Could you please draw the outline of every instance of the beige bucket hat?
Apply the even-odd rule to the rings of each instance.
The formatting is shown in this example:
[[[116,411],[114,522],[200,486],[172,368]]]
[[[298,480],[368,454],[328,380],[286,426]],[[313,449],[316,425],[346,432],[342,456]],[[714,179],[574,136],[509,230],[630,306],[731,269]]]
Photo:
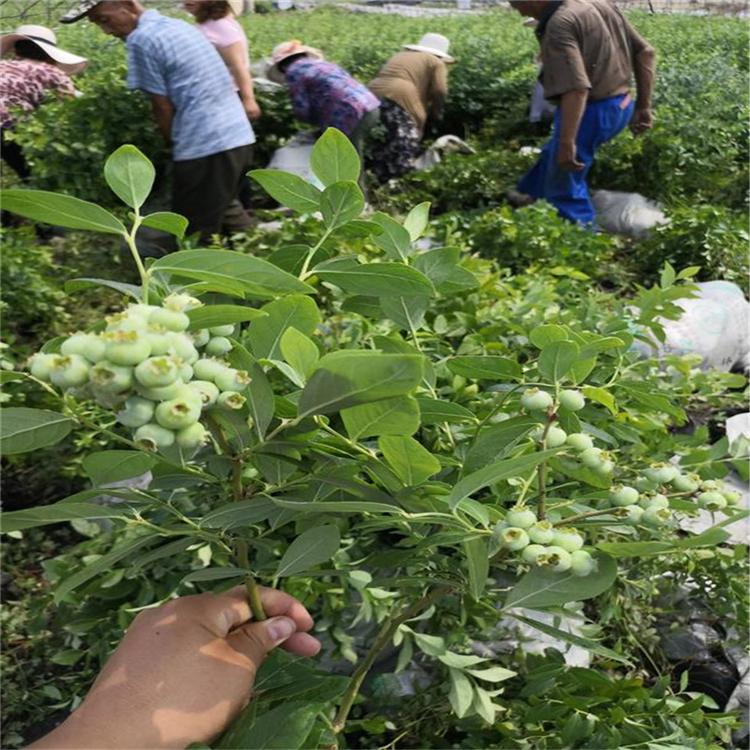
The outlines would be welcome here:
[[[55,33],[47,27],[35,25],[21,25],[14,32],[0,36],[0,56],[5,57],[11,53],[17,41],[26,39],[33,42],[58,64],[61,69],[69,75],[73,75],[82,71],[88,65],[88,60],[58,47]]]

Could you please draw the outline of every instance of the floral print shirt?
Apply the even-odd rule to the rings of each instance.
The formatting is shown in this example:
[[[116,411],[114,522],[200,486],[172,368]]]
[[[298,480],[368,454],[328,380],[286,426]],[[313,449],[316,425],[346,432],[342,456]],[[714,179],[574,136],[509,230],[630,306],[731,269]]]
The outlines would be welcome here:
[[[363,85],[338,66],[332,63],[308,57],[304,57],[292,62],[287,69],[285,75],[290,91],[294,114],[299,119],[316,125],[322,128],[335,127],[350,137],[365,114],[378,108],[379,100]]]
[[[75,89],[70,77],[60,69],[49,63],[25,59],[0,60],[0,128],[4,129],[14,127],[18,114],[12,111],[17,108],[24,112],[31,112],[39,107],[48,91],[70,96],[75,95]]]

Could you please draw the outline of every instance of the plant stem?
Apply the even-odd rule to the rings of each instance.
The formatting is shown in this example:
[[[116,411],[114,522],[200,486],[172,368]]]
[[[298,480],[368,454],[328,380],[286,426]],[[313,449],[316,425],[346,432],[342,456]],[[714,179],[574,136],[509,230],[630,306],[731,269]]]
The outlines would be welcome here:
[[[243,539],[237,539],[235,543],[236,557],[239,566],[248,571],[245,578],[245,587],[248,600],[253,617],[257,621],[261,621],[267,619],[262,603],[258,586],[253,575],[249,570],[248,545]]]
[[[309,267],[312,260],[317,251],[330,235],[332,230],[328,229],[326,231],[316,245],[311,249],[306,257],[298,278],[303,282],[310,274],[308,272]]]
[[[141,223],[141,218],[136,208],[135,216],[132,227],[130,232],[125,234],[125,239],[140,276],[142,287],[142,300],[144,304],[148,304],[150,275],[146,269],[139,254],[135,240],[136,233]]]
[[[546,460],[539,465],[537,470],[538,480],[538,489],[539,495],[537,507],[537,515],[539,520],[544,520],[546,516],[546,483],[547,469]],[[548,414],[547,421],[545,425],[541,440],[541,451],[546,450],[546,441],[549,430],[553,422],[556,418],[556,414],[554,412]]]
[[[585,512],[564,519],[553,524],[554,527],[564,526],[577,521],[584,519],[601,515],[612,514],[617,509],[610,508],[603,509]]]
[[[333,731],[337,734],[342,732],[353,704],[364,680],[380,652],[388,645],[399,626],[429,607],[433,603],[451,591],[450,587],[445,586],[437,589],[426,595],[397,615],[386,620],[371,647],[362,662],[353,673],[349,684],[344,694],[338,711],[333,721]]]

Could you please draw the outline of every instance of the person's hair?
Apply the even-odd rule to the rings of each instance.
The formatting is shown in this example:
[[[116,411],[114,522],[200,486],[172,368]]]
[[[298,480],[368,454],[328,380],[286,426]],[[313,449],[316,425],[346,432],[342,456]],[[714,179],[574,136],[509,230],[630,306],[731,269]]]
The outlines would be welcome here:
[[[217,20],[223,18],[228,15],[231,9],[227,0],[202,0],[198,5],[195,15],[196,20],[198,24],[211,20]]]
[[[290,56],[284,59],[277,64],[278,68],[282,74],[285,73],[290,64],[297,60],[308,56],[308,52],[301,52]]]
[[[20,39],[15,43],[14,48],[15,54],[21,58],[29,59],[46,62],[55,65],[55,61],[40,47],[33,41],[29,39]]]

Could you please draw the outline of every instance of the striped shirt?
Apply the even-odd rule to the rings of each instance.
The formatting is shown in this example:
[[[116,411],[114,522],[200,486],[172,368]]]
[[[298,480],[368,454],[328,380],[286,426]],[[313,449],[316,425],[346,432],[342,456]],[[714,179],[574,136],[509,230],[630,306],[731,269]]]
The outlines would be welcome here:
[[[174,161],[184,161],[203,157],[254,143],[255,137],[230,75],[221,57],[208,40],[193,26],[183,21],[164,16],[152,9],[140,15],[137,28],[127,37],[128,71],[128,87],[168,98],[175,109],[172,127],[173,157]]]

